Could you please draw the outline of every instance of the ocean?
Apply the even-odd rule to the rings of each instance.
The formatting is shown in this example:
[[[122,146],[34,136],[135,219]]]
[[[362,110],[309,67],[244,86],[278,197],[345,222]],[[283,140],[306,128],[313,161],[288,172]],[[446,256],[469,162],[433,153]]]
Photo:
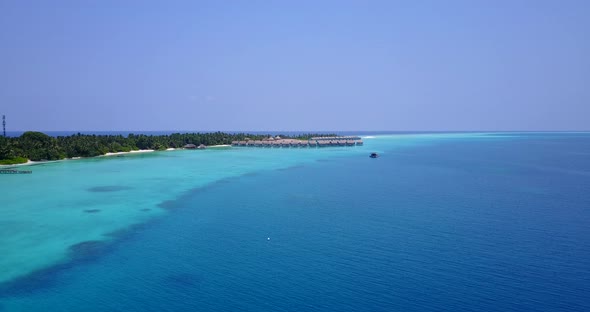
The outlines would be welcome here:
[[[311,149],[255,148],[226,148],[145,153],[54,162],[25,167],[34,173],[25,175],[0,175],[0,311],[590,311],[590,133],[453,133],[372,135],[364,138],[364,146]],[[368,158],[370,152],[377,152],[380,158]]]

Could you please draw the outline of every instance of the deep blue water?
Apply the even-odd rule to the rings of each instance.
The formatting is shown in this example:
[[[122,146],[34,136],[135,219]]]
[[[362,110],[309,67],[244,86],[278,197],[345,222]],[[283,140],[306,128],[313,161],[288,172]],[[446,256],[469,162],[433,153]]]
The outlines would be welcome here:
[[[378,159],[355,155],[324,160],[283,170],[266,171],[225,180],[193,190],[167,204],[172,213],[120,234],[114,243],[83,249],[77,259],[0,291],[0,307],[25,311],[414,311],[590,311],[590,134],[529,134],[512,138],[441,140],[404,148],[385,147]]]

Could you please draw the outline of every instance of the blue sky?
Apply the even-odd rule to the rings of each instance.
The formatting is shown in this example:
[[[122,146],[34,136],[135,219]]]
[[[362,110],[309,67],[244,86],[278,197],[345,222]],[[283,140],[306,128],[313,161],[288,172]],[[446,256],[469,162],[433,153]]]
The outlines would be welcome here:
[[[590,1],[450,1],[0,1],[0,114],[7,114],[8,130],[402,130],[590,130]]]

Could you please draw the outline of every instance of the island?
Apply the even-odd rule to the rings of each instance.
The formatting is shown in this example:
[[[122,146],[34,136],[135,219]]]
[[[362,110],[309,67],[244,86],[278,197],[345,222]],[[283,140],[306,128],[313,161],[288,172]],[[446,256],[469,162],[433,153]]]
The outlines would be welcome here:
[[[0,136],[0,165],[11,165],[25,163],[29,161],[44,161],[83,157],[89,157],[144,150],[163,150],[190,147],[224,145],[236,145],[236,142],[268,142],[269,138],[277,138],[269,134],[228,133],[222,132],[198,133],[175,133],[168,135],[158,135],[130,134],[126,136],[120,135],[102,135],[80,134],[53,137],[41,132],[28,131],[17,137],[6,137]],[[318,138],[331,138],[330,141],[336,141],[336,134],[315,134],[310,133],[292,136],[286,135],[278,135],[283,140],[290,140],[280,142],[309,142],[313,138],[315,143]]]

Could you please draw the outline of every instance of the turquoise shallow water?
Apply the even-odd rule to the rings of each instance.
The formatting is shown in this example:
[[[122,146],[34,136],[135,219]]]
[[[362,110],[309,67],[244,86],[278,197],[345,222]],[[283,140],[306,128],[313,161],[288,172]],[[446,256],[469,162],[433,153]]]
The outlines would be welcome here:
[[[236,149],[197,151],[177,151],[60,162],[31,167],[33,175],[0,177],[3,202],[0,221],[0,278],[5,281],[0,288],[0,310],[13,311],[82,311],[178,311],[211,310],[406,311],[509,310],[581,311],[590,309],[590,231],[587,225],[590,220],[590,134],[538,134],[516,133],[512,134],[447,134],[408,136],[379,136],[365,139],[365,147],[310,150]],[[367,157],[374,150],[382,155],[374,160]]]
[[[355,149],[333,149],[309,150],[267,149],[263,151],[251,149],[211,148],[204,151],[174,151],[134,154],[56,162],[25,167],[34,171],[33,175],[4,175],[0,181],[3,205],[0,232],[0,254],[6,255],[0,258],[0,282],[67,260],[70,247],[80,242],[111,239],[113,233],[165,213],[167,203],[189,191],[223,179],[265,171],[291,167],[317,160],[365,152],[363,148]]]

